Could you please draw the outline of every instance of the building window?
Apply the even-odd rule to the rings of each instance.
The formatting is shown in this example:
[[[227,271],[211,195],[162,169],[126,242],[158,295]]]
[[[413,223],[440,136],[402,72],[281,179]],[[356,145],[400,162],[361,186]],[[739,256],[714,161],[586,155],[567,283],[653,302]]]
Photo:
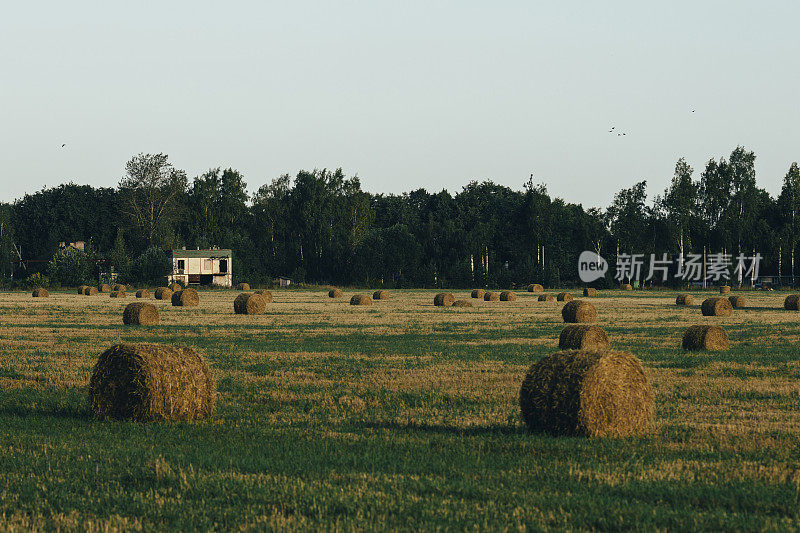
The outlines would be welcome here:
[[[209,272],[211,272],[212,268],[212,260],[210,259],[204,259],[204,268],[203,266],[204,271]]]
[[[185,270],[185,260],[178,260],[177,263],[177,273],[179,274],[183,274]]]
[[[227,273],[228,267],[228,261],[225,259],[221,259],[219,262],[219,272],[222,273]]]

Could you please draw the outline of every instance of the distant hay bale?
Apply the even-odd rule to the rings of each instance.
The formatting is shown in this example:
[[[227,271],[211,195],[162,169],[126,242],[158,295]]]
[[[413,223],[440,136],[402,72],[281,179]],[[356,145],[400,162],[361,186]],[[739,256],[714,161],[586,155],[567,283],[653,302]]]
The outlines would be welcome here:
[[[720,294],[726,294],[730,293],[730,289],[731,290],[730,286],[726,286],[724,285],[725,286],[720,286],[719,289]]]
[[[139,289],[135,294],[136,298],[150,298],[151,294],[149,290],[147,289]]]
[[[239,283],[236,287],[236,290],[243,291],[250,291],[250,286],[248,283],[242,282],[243,283]]]
[[[112,287],[112,291],[123,292],[125,292],[127,289],[126,285],[122,284],[114,284]]]
[[[554,301],[554,297],[550,294],[543,294],[538,297],[538,301]]]
[[[171,283],[168,288],[174,293],[179,291],[183,289],[182,285],[176,282]]]
[[[34,289],[32,293],[32,297],[48,297],[50,296],[48,291],[47,290],[43,288],[38,287]]]
[[[516,301],[517,297],[517,296],[514,292],[510,291],[502,291],[499,297],[500,301]]]
[[[483,289],[473,289],[471,293],[471,298],[482,299],[483,299],[486,291]]]
[[[567,302],[571,301],[575,298],[574,297],[571,293],[562,292],[557,294],[557,301],[562,301]]]
[[[450,293],[439,293],[435,295],[434,302],[434,306],[443,306],[447,307],[451,306],[455,300],[454,296]]]
[[[539,292],[543,292],[543,286],[539,284],[529,284],[527,288],[527,292],[532,292],[534,293]]]
[[[128,295],[123,291],[113,291],[109,294],[111,298],[124,298]]]
[[[269,303],[273,302],[273,296],[271,292],[271,291],[264,289],[260,289],[256,291],[255,292],[255,293],[261,296],[265,301],[265,303]]]
[[[499,294],[495,292],[491,292],[487,291],[484,295],[484,301],[499,301]]]
[[[371,299],[369,295],[356,294],[351,297],[350,301],[350,305],[372,305],[373,303],[372,297]]]
[[[520,390],[519,403],[523,420],[532,431],[543,431],[558,435],[570,435],[596,437],[621,437],[644,434],[650,425],[654,412],[654,399],[652,390],[639,360],[629,353],[614,351],[583,351],[574,350],[560,352],[547,356],[531,366],[525,377]]]
[[[172,294],[171,297],[171,302],[173,306],[190,307],[198,306],[199,302],[199,296],[196,290],[192,288],[186,288]]]
[[[329,298],[341,298],[343,297],[343,293],[340,289],[336,288],[333,288],[329,290],[328,295]]]
[[[154,294],[155,299],[162,300],[170,300],[173,292],[170,288],[166,287],[157,287]]]
[[[462,308],[467,307],[474,307],[472,302],[468,300],[457,300],[453,302],[452,307]]]
[[[98,290],[96,287],[90,286],[85,288],[83,294],[89,296],[96,295],[98,294]]]
[[[599,350],[608,348],[609,344],[609,340],[604,330],[598,326],[579,324],[572,324],[564,327],[559,338],[559,349],[564,350],[574,349],[575,350]]]
[[[747,306],[747,301],[745,296],[741,295],[735,295],[733,296],[729,296],[729,300],[733,308],[742,308]]]
[[[82,285],[77,288],[77,294],[80,295],[84,295],[84,292],[87,287],[86,285]]]
[[[266,301],[261,295],[254,293],[241,293],[234,301],[234,308],[235,314],[245,314],[249,315],[262,314],[266,311]]]
[[[701,306],[702,316],[720,316],[725,317],[731,315],[733,309],[731,303],[727,298],[717,297],[713,297],[705,299]]]
[[[194,420],[207,418],[214,414],[215,388],[208,367],[203,359],[192,348],[150,344],[120,344],[111,347],[100,356],[92,374],[89,385],[89,402],[92,413],[99,419],[129,420],[142,422],[156,420]]]
[[[112,290],[110,285],[108,284],[100,284],[98,287],[99,292],[103,293],[110,292]]]
[[[688,294],[681,294],[676,297],[676,305],[693,305],[694,303],[694,299],[692,295]]]
[[[595,322],[597,318],[597,312],[595,307],[591,303],[581,300],[573,300],[565,304],[562,310],[562,316],[565,323],[588,323]]]
[[[598,293],[597,288],[588,287],[583,289],[583,296],[586,297],[596,297]]]
[[[800,294],[794,294],[786,297],[784,304],[784,308],[787,310],[800,310]]]
[[[373,297],[373,300],[386,300],[390,298],[390,294],[388,290],[378,290],[373,293],[372,299]]]
[[[684,334],[682,341],[682,346],[684,350],[707,350],[711,351],[726,350],[729,348],[729,340],[726,332],[722,327],[713,325],[693,325],[688,328]]]
[[[157,309],[153,304],[144,302],[135,302],[127,305],[123,313],[123,324],[128,325],[143,325],[150,326],[159,324],[159,313]]]
[[[629,291],[633,290],[633,288],[631,284],[622,284],[620,288],[623,290]]]

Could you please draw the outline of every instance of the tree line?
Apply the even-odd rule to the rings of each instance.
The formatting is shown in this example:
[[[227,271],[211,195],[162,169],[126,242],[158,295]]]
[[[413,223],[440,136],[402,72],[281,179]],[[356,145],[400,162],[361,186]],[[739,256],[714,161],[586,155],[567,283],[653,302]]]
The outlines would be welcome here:
[[[710,251],[735,254],[757,252],[763,256],[762,273],[793,275],[800,228],[800,168],[792,162],[777,199],[756,185],[754,153],[738,146],[728,158],[710,159],[698,176],[683,158],[677,162],[668,188],[648,202],[646,180],[618,192],[607,209],[587,208],[550,196],[545,185],[528,180],[518,191],[489,181],[471,181],[455,194],[420,189],[399,195],[365,193],[357,176],[347,176],[340,170],[301,170],[293,177],[287,174],[264,184],[250,197],[243,175],[235,169],[214,168],[189,180],[185,172],[172,166],[166,154],[138,154],[125,165],[125,174],[114,189],[70,183],[28,194],[13,203],[0,205],[0,278],[20,280],[32,275],[46,276],[61,242],[85,241],[88,278],[110,268],[131,279],[153,268],[146,261],[158,257],[157,249],[221,247],[234,250],[233,277],[253,283],[267,283],[277,276],[287,276],[298,282],[397,287],[472,286],[507,287],[535,282],[552,285],[577,283],[577,255],[591,249],[611,260],[619,253],[689,254]]]

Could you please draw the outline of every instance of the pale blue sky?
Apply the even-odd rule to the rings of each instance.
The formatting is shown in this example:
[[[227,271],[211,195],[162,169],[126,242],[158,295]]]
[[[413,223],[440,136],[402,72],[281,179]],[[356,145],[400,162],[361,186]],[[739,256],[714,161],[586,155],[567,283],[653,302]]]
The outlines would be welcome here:
[[[115,187],[128,159],[138,152],[164,152],[192,177],[213,166],[239,168],[252,191],[281,174],[302,169],[342,167],[347,174],[358,174],[366,191],[399,193],[421,187],[456,192],[471,179],[489,179],[519,189],[531,172],[555,194],[586,206],[607,206],[616,190],[647,178],[651,196],[665,188],[677,159],[684,155],[698,174],[709,157],[727,156],[738,143],[756,152],[759,184],[775,195],[790,162],[800,159],[800,3],[788,1],[670,1],[655,7],[640,1],[570,2],[377,1],[361,2],[17,2],[0,10],[0,201],[68,181]],[[629,134],[622,138],[607,132],[612,125]]]

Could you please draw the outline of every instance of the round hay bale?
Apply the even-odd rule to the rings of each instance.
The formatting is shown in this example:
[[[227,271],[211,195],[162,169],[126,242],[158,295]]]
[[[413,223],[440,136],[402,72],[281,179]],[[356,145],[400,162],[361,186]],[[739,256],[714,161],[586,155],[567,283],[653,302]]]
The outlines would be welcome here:
[[[150,298],[151,294],[149,290],[147,289],[139,289],[135,294],[136,298]]]
[[[179,291],[183,289],[182,285],[176,282],[171,283],[168,288],[174,293]]]
[[[90,286],[85,288],[83,294],[89,296],[96,295],[98,294],[98,290],[96,287]]]
[[[340,289],[336,288],[333,288],[329,290],[328,295],[329,298],[341,298],[343,297],[343,293]]]
[[[731,303],[727,298],[717,297],[713,297],[705,299],[701,306],[702,316],[720,316],[725,317],[731,315],[733,309]]]
[[[79,295],[83,295],[85,290],[87,287],[86,285],[82,285],[77,288],[77,294]]]
[[[356,294],[351,297],[350,301],[350,305],[372,305],[373,301],[369,295]]]
[[[622,284],[620,288],[623,290],[630,291],[634,290],[631,284]]]
[[[143,325],[150,326],[159,324],[159,313],[156,307],[152,304],[144,302],[135,302],[127,305],[123,313],[123,324],[128,325]]]
[[[484,295],[484,301],[499,301],[499,294],[495,292],[490,292],[486,291]]]
[[[730,293],[731,288],[732,287],[728,286],[723,285],[725,286],[720,286],[719,289],[720,294],[726,294]]]
[[[689,327],[683,335],[682,346],[684,350],[707,350],[712,351],[727,350],[729,347],[729,340],[726,332],[722,327],[713,325],[694,325]]]
[[[273,302],[273,296],[271,292],[271,291],[264,289],[260,289],[254,292],[259,295],[264,299],[265,303],[269,303]]]
[[[447,307],[452,306],[455,300],[454,296],[450,293],[439,293],[435,295],[434,302],[434,306],[443,306]]]
[[[34,289],[32,293],[32,297],[48,297],[50,296],[48,291],[47,290],[43,288],[38,287]]]
[[[242,282],[243,283],[239,283],[236,287],[236,290],[243,291],[250,291],[250,286],[248,283]]]
[[[676,305],[693,305],[694,303],[694,299],[692,295],[688,294],[681,294],[676,297]]]
[[[457,300],[453,302],[452,307],[462,308],[467,307],[474,307],[471,301],[467,300]]]
[[[575,298],[574,297],[571,293],[562,292],[557,294],[557,301],[562,301],[567,302],[571,301]]]
[[[595,322],[597,318],[597,312],[595,307],[591,303],[581,300],[573,300],[565,304],[562,310],[562,316],[565,323],[588,323]]]
[[[98,291],[101,293],[111,292],[111,286],[108,284],[100,284],[98,287]]]
[[[112,287],[112,291],[123,292],[125,292],[127,289],[126,285],[122,284],[114,284]]]
[[[113,291],[110,293],[110,297],[113,298],[124,298],[127,296],[125,292],[121,291]]]
[[[559,338],[559,349],[564,350],[574,349],[575,350],[600,350],[608,348],[609,344],[609,340],[604,330],[598,326],[579,324],[572,324],[564,327]]]
[[[539,284],[531,284],[527,287],[527,291],[530,292],[536,293],[537,292],[543,292],[543,286]]]
[[[142,422],[154,420],[194,420],[208,418],[214,413],[215,389],[208,367],[203,359],[192,348],[150,344],[120,344],[111,347],[100,356],[92,374],[89,385],[89,402],[92,413],[99,419],[129,420]]]
[[[745,296],[741,295],[735,295],[733,296],[729,296],[729,300],[733,308],[742,308],[747,306],[747,301]]]
[[[373,293],[372,299],[373,297],[373,300],[386,300],[390,298],[390,295],[388,290],[378,290]]]
[[[522,417],[527,426],[534,431],[544,431],[557,435],[571,435],[597,437],[621,437],[645,434],[653,418],[654,402],[652,390],[639,360],[629,353],[614,351],[581,351],[573,350],[555,353],[545,357],[531,366],[521,386],[519,400]]]
[[[483,289],[473,289],[471,293],[471,298],[482,299],[483,299],[486,291]]]
[[[552,295],[548,294],[543,294],[538,297],[538,301],[554,301],[554,297]]]
[[[199,296],[196,290],[192,288],[186,288],[172,294],[171,297],[171,302],[173,306],[190,307],[198,306],[199,302]]]
[[[167,287],[157,287],[154,294],[155,299],[162,300],[170,300],[173,293],[173,291]]]
[[[597,289],[595,288],[589,287],[583,289],[583,296],[586,297],[596,297],[598,293]]]
[[[235,314],[263,314],[266,309],[266,301],[261,295],[253,293],[241,293],[234,301],[234,308]]]
[[[499,297],[500,301],[516,301],[517,297],[517,296],[514,292],[510,291],[502,291]]]
[[[784,308],[787,310],[800,310],[800,294],[794,294],[786,297],[784,304]]]

